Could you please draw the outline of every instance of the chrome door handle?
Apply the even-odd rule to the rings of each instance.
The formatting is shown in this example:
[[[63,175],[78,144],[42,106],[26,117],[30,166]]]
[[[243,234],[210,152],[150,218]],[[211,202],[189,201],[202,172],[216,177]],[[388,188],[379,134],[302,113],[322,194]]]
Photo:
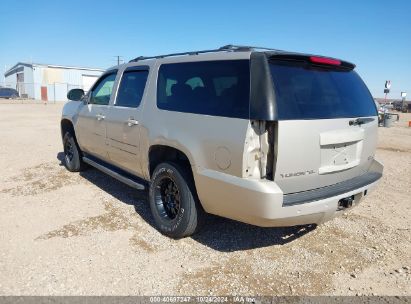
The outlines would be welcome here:
[[[105,118],[106,117],[102,114],[97,114],[96,117],[98,121],[104,120]]]
[[[138,125],[139,123],[138,121],[132,118],[129,118],[127,121],[127,125],[130,127],[135,126],[133,125]]]

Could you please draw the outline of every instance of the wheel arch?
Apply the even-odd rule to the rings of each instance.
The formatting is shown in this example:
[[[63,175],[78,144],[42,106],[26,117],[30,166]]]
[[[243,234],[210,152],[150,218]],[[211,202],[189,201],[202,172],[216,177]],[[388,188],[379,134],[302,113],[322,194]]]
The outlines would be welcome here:
[[[61,121],[60,125],[61,131],[61,137],[63,141],[64,139],[64,134],[65,136],[66,132],[70,132],[72,134],[76,144],[80,151],[81,151],[80,147],[77,140],[73,122],[70,120],[66,118],[63,118]]]
[[[75,133],[74,126],[71,120],[67,119],[68,118],[63,118],[61,121],[60,125],[61,129],[61,134],[62,138],[63,138],[66,132],[71,132],[75,138]]]
[[[193,170],[192,168],[194,164],[188,155],[184,152],[177,148],[167,145],[161,144],[151,145],[148,152],[148,169],[149,177],[151,178],[153,172],[157,165],[163,162],[174,162],[180,165],[187,167],[193,175]]]
[[[152,145],[149,149],[148,157],[149,163],[148,161],[149,178],[151,178],[156,167],[161,163],[166,162],[170,162],[175,164],[182,169],[186,169],[185,173],[181,172],[185,177],[190,179],[190,181],[187,181],[188,187],[190,188],[195,199],[198,202],[199,212],[203,213],[205,210],[202,202],[199,197],[195,180],[194,175],[195,166],[190,157],[191,155],[177,148],[167,145],[161,144]]]

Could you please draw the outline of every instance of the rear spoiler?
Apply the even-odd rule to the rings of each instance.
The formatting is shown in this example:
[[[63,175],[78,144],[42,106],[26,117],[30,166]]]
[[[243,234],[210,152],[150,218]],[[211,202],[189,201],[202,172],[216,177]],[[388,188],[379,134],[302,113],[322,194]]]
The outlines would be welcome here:
[[[335,69],[352,70],[356,67],[353,63],[334,58],[314,55],[296,54],[293,53],[287,54],[288,53],[272,54],[267,53],[269,61],[273,60],[292,61],[301,62],[305,62],[311,65],[322,67],[326,68],[326,67]]]

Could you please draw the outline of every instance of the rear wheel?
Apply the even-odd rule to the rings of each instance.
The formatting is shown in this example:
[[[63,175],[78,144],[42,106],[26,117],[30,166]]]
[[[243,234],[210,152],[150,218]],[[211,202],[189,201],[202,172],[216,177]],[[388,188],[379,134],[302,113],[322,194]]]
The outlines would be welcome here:
[[[64,164],[67,169],[68,170],[72,172],[78,172],[83,170],[85,166],[81,158],[81,152],[71,132],[66,132],[63,138],[64,154]]]
[[[153,172],[149,193],[150,207],[156,225],[160,232],[173,238],[180,238],[194,234],[199,228],[204,213],[197,197],[191,173],[183,167],[173,163],[160,163]]]

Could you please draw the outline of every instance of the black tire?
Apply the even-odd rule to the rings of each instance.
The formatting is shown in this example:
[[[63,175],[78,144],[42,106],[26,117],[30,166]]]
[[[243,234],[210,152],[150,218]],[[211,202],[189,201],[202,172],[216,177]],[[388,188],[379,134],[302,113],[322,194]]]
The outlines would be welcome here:
[[[164,162],[158,165],[153,172],[149,192],[149,199],[151,211],[156,225],[159,231],[167,236],[178,239],[194,234],[200,226],[204,217],[204,212],[199,202],[196,192],[191,172],[183,167],[173,163]]]
[[[85,165],[81,158],[81,152],[78,146],[74,137],[71,132],[66,132],[63,138],[64,156],[64,164],[67,169],[68,170],[72,172],[78,172],[84,170],[85,166]]]

